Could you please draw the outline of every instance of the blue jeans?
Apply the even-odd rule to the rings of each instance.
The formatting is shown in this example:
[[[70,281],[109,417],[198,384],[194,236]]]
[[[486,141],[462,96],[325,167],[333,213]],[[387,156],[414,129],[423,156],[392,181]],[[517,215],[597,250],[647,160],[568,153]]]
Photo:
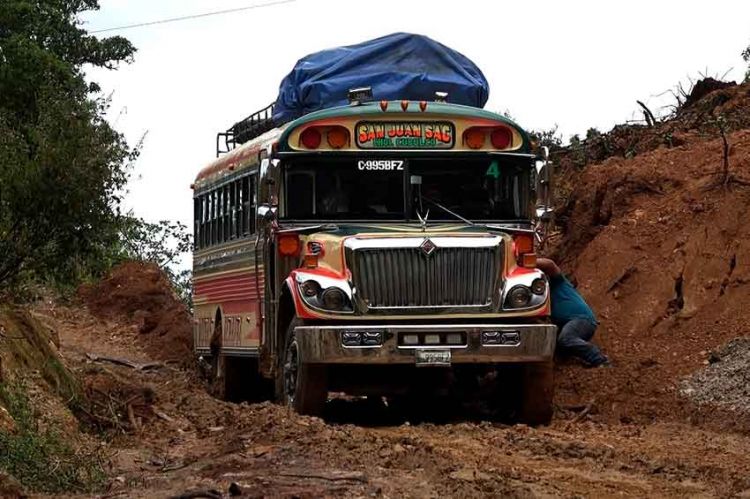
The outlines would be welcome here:
[[[564,324],[560,330],[557,340],[557,349],[560,354],[567,356],[573,356],[579,358],[591,366],[597,366],[608,361],[607,357],[603,355],[599,348],[590,342],[596,330],[596,324],[587,319],[572,319]]]

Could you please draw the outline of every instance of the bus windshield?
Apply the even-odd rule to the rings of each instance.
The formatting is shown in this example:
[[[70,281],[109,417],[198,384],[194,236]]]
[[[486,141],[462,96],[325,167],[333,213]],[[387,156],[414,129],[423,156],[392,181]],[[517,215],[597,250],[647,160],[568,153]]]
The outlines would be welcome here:
[[[429,158],[391,159],[331,158],[297,159],[287,162],[283,169],[282,181],[281,218],[291,220],[416,220],[429,212],[429,221],[457,221],[456,217],[441,206],[470,221],[515,221],[529,219],[530,180],[531,168],[527,163],[523,165],[489,156],[477,158]]]

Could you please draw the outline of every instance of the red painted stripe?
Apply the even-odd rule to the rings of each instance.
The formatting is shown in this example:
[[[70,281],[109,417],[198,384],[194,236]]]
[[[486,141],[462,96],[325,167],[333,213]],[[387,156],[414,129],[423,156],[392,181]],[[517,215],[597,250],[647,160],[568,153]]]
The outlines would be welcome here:
[[[196,292],[195,295],[197,297],[207,296],[211,297],[232,296],[252,296],[256,297],[262,294],[262,292],[258,290],[252,289],[247,289],[243,290],[226,290],[218,291],[200,292]]]
[[[253,264],[249,269],[235,270],[225,272],[220,274],[216,273],[215,274],[207,273],[203,275],[197,275],[196,279],[201,279],[205,280],[218,279],[247,275],[254,275],[256,271]],[[262,273],[263,269],[259,267],[259,272]]]
[[[230,282],[242,280],[255,280],[255,273],[244,273],[240,275],[224,276],[207,279],[199,280],[194,283],[197,285],[203,285],[219,283],[224,282]]]
[[[232,165],[238,166],[237,165],[251,156],[256,154],[260,151],[260,147],[255,147],[241,150],[237,150],[237,152],[230,153],[223,157],[214,161],[199,172],[196,181],[199,181],[217,172],[227,169]]]
[[[246,301],[237,301],[229,303],[223,305],[223,309],[226,314],[231,314],[236,315],[248,313],[257,313],[258,309],[257,302],[250,301],[244,300]],[[255,327],[255,324],[252,325]]]
[[[200,291],[193,293],[197,296],[209,295],[213,296],[234,295],[256,295],[260,294],[260,290],[254,289],[245,288],[243,289],[230,289],[218,290]]]
[[[204,295],[196,298],[196,300],[206,300],[212,302],[218,303],[226,301],[243,300],[247,300],[258,301],[260,295],[254,294],[236,294],[234,295]]]
[[[195,286],[197,288],[209,288],[225,286],[240,285],[248,285],[256,283],[256,281],[264,281],[264,277],[260,276],[256,279],[255,277],[244,277],[240,279],[235,279],[217,280],[210,282],[204,282],[196,283]]]
[[[205,291],[228,290],[250,288],[256,288],[256,283],[262,286],[265,282],[262,280],[257,281],[253,280],[251,281],[240,282],[224,283],[210,285],[196,286],[195,289]]]

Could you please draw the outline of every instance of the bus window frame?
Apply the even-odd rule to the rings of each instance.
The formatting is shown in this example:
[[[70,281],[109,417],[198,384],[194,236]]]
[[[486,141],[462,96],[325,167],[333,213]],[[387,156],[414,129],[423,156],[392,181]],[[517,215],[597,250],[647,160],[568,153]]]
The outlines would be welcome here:
[[[258,170],[254,169],[241,172],[216,184],[198,191],[194,196],[194,217],[195,230],[193,239],[196,250],[203,250],[221,246],[225,244],[250,238],[256,235],[255,210],[257,206],[258,192]]]
[[[339,219],[298,219],[286,218],[287,207],[286,191],[287,163],[294,160],[319,159],[324,156],[334,157],[338,159],[366,160],[371,159],[401,159],[406,161],[403,178],[408,179],[411,174],[410,161],[417,160],[436,159],[437,156],[454,161],[460,161],[461,159],[494,158],[505,161],[521,169],[527,169],[531,172],[535,171],[536,155],[525,153],[513,153],[489,151],[473,152],[462,152],[399,150],[385,150],[379,151],[364,150],[360,151],[345,151],[328,154],[318,152],[314,153],[304,152],[281,152],[276,154],[281,161],[280,165],[282,182],[279,188],[279,220],[290,224],[327,223],[342,223]],[[356,219],[346,220],[346,223],[419,223],[419,219],[408,217],[414,210],[408,181],[404,181],[404,218],[382,219]],[[533,221],[533,207],[529,204],[527,217],[513,219],[471,220],[479,224],[528,224]],[[444,218],[430,217],[430,222],[441,223],[461,222],[452,218],[446,214]],[[533,190],[532,173],[529,173],[529,190],[523,195],[533,202]],[[431,215],[435,214],[435,210],[431,210]]]

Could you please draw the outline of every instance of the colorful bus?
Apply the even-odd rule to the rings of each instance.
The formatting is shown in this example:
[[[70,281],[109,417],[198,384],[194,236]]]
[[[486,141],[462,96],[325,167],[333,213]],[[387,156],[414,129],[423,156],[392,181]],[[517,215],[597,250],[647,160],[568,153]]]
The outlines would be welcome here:
[[[548,422],[552,414],[553,368],[556,328],[550,322],[549,284],[536,265],[534,224],[547,207],[538,197],[549,177],[543,156],[534,155],[528,133],[506,117],[476,108],[435,101],[366,101],[355,95],[351,105],[314,112],[276,128],[270,106],[239,123],[217,139],[217,159],[201,171],[194,183],[195,233],[194,274],[194,341],[196,354],[211,362],[211,384],[218,397],[273,397],[304,414],[321,414],[329,392],[396,397],[439,386],[454,373],[516,365],[521,396],[517,402],[518,419],[533,424]]]

